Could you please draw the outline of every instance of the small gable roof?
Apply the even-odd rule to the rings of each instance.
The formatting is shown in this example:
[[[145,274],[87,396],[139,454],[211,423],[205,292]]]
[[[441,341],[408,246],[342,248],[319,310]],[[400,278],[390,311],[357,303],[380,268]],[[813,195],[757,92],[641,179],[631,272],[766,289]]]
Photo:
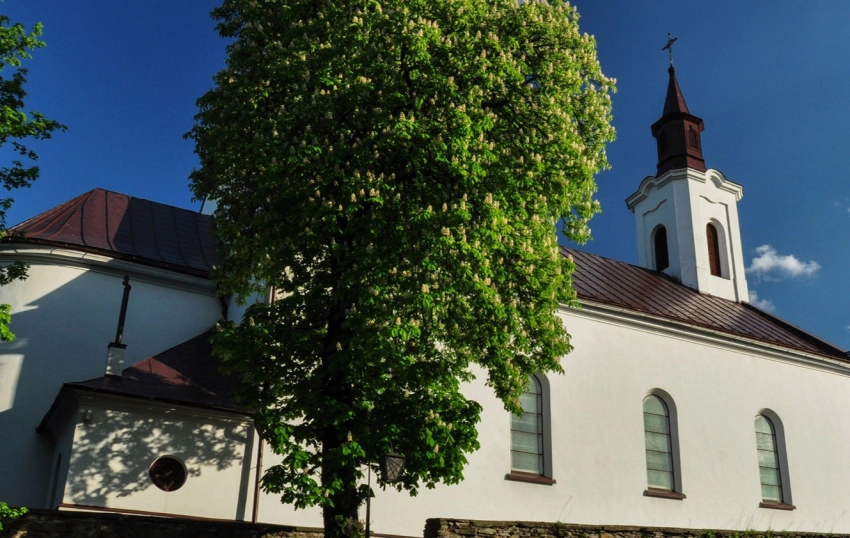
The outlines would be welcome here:
[[[662,273],[574,249],[562,248],[563,255],[572,257],[577,267],[573,277],[573,284],[580,300],[608,305],[727,334],[808,353],[823,355],[844,360],[848,359],[846,351],[785,321],[746,303],[740,303],[702,293],[681,284]]]
[[[202,277],[208,278],[212,268],[221,262],[216,250],[213,217],[196,212],[97,188],[10,228],[9,241],[51,245],[86,251]]]
[[[60,406],[65,394],[70,390],[78,390],[157,401],[166,403],[226,411],[249,415],[249,411],[231,397],[236,383],[235,378],[220,373],[220,360],[213,355],[209,341],[211,330],[154,356],[143,360],[123,370],[121,376],[104,376],[80,382],[65,383],[36,431],[42,431]]]
[[[66,386],[177,403],[235,411],[245,411],[244,407],[236,403],[230,396],[236,380],[219,372],[220,360],[213,355],[209,339],[212,332],[206,332],[154,356],[141,361],[123,370],[122,376],[105,376],[85,381],[65,384]]]

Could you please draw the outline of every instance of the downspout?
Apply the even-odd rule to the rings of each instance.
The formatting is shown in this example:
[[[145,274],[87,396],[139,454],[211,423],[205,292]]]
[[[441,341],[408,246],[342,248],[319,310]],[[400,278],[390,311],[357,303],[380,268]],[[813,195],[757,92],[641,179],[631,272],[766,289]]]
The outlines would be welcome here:
[[[262,471],[262,466],[264,442],[260,436],[258,446],[257,461],[255,482],[254,495],[254,499],[251,522],[255,525],[258,521],[260,486]]]
[[[258,520],[260,492],[260,485],[262,473],[263,454],[264,442],[258,431],[259,442],[258,445],[257,461],[254,492],[254,501],[252,513],[252,523],[256,524]],[[273,303],[276,295],[274,286],[270,287],[269,303]]]

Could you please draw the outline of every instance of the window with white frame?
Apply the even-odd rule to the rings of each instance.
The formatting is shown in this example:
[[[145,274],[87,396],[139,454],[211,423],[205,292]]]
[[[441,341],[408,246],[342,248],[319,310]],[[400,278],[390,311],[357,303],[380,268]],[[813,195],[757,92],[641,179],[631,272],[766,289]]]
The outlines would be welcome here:
[[[768,503],[784,503],[782,474],[778,449],[776,430],[772,421],[763,415],[758,415],[755,420],[755,426],[761,487],[763,502]]]
[[[520,399],[523,411],[521,416],[511,415],[511,469],[515,471],[544,475],[544,432],[543,409],[543,391],[541,383],[536,376],[530,376],[528,386]]]
[[[673,451],[673,446],[670,423],[670,415],[667,404],[658,396],[651,394],[644,399],[643,406],[647,477],[649,487],[658,489],[675,491]]]

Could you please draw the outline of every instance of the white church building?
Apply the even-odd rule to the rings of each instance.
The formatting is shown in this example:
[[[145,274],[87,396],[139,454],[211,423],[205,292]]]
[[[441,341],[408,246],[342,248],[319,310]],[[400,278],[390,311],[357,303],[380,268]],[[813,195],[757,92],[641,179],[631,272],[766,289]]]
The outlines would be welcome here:
[[[418,497],[382,490],[372,502],[372,530],[389,535],[420,536],[426,517],[721,529],[762,529],[850,533],[850,458],[843,457],[850,442],[850,423],[842,418],[850,407],[850,357],[841,349],[749,304],[737,209],[744,190],[717,170],[706,167],[701,148],[702,120],[688,111],[672,66],[663,115],[651,128],[658,145],[658,173],[641,181],[626,202],[636,219],[639,267],[568,248],[578,267],[573,281],[583,308],[560,311],[576,349],[562,360],[564,375],[535,376],[524,399],[525,416],[513,418],[480,379],[464,388],[484,409],[479,427],[480,450],[470,455],[462,484],[422,491]],[[250,415],[228,397],[232,381],[219,373],[206,336],[220,318],[240,319],[242,310],[217,294],[208,274],[217,261],[213,217],[97,188],[14,227],[27,235],[0,242],[0,261],[25,260],[30,266],[30,278],[0,288],[0,302],[13,304],[12,327],[18,339],[0,346],[0,501],[36,508],[117,512],[321,526],[319,510],[295,511],[272,495],[257,493],[257,479],[276,457],[259,443]]]

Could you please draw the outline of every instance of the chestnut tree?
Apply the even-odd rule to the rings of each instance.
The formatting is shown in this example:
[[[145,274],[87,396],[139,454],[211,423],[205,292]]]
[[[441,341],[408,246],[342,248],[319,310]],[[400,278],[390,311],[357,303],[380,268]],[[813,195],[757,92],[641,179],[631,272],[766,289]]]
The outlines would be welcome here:
[[[224,261],[213,275],[222,292],[245,298],[272,287],[275,301],[250,307],[241,324],[222,323],[214,339],[215,350],[241,381],[240,396],[255,411],[258,430],[282,460],[265,471],[263,488],[297,507],[322,506],[326,537],[358,534],[357,511],[371,491],[363,483],[364,469],[392,450],[407,458],[401,480],[391,486],[415,494],[419,488],[460,482],[468,454],[478,448],[476,428],[481,408],[460,390],[478,371],[509,411],[520,412],[519,398],[532,372],[560,372],[559,359],[571,350],[569,336],[558,315],[559,308],[576,304],[571,282],[572,260],[563,257],[557,239],[558,230],[579,243],[589,238],[588,221],[597,210],[594,174],[606,167],[605,144],[613,139],[610,97],[614,82],[601,73],[592,36],[580,33],[576,9],[561,1],[469,0],[226,0],[213,13],[220,34],[229,40],[226,67],[215,76],[215,87],[199,99],[195,125],[186,136],[194,140],[201,166],[190,176],[195,197],[215,200],[218,243]]]

